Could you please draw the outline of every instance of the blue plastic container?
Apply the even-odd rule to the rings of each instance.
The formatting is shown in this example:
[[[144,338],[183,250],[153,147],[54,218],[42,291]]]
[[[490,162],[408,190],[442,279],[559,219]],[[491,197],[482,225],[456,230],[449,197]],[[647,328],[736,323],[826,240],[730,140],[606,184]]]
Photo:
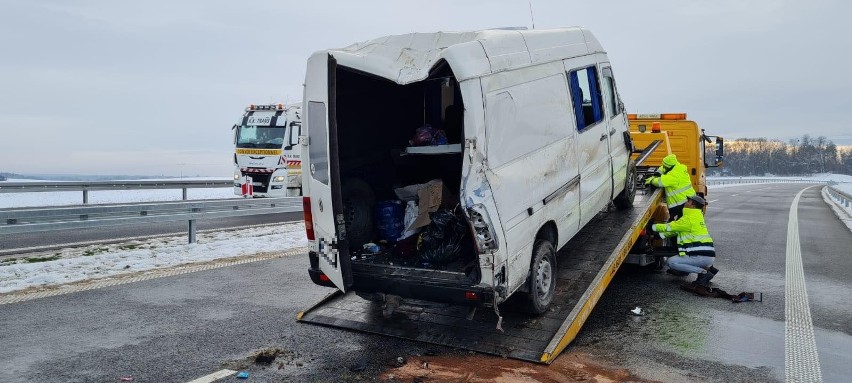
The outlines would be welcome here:
[[[404,230],[404,223],[405,205],[400,200],[390,200],[377,203],[376,208],[376,223],[378,231],[378,236],[380,240],[384,240],[390,243],[394,243],[402,234]]]

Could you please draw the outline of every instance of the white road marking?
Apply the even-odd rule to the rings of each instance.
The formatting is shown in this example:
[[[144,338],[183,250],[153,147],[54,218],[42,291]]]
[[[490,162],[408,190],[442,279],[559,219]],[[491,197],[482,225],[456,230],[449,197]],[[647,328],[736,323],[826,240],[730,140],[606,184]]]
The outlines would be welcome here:
[[[786,252],[785,303],[785,381],[790,382],[822,382],[822,378],[811,315],[803,271],[797,212],[798,204],[801,196],[806,190],[818,185],[814,185],[805,188],[798,192],[791,205],[789,213]]]
[[[709,203],[712,203],[718,201],[718,199],[713,200],[707,202]]]
[[[213,373],[193,380],[187,383],[210,383],[223,378],[227,377],[236,373],[236,371],[227,369],[224,369]]]
[[[738,194],[732,194],[734,195],[730,195],[733,197],[740,195]]]

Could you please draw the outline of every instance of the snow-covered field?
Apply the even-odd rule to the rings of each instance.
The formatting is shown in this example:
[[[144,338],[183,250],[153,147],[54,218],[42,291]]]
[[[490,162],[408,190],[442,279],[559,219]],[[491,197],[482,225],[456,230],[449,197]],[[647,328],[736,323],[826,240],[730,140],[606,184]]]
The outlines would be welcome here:
[[[82,191],[66,191],[64,192],[40,192],[18,193],[0,193],[0,209],[20,207],[55,206],[75,205],[82,204],[83,196]],[[95,204],[165,201],[182,200],[182,189],[152,189],[150,190],[89,191],[89,204]],[[187,198],[195,200],[202,199],[216,199],[239,198],[234,193],[232,188],[189,188],[187,192]],[[8,182],[38,182],[33,180],[15,179],[9,179]],[[210,179],[208,178],[183,178],[186,180]]]

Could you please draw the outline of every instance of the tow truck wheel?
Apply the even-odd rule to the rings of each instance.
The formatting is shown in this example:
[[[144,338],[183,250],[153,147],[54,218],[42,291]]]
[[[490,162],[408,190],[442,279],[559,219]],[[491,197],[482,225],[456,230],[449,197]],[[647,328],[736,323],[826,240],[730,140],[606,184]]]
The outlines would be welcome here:
[[[626,180],[624,190],[612,201],[619,210],[625,210],[633,207],[633,204],[636,193],[636,181],[637,183],[636,175],[637,173],[636,166],[633,160],[630,160],[628,164]]]
[[[549,241],[542,239],[536,239],[533,250],[533,256],[528,284],[527,302],[528,310],[531,314],[540,315],[546,312],[555,294],[556,276],[556,252],[554,247]]]

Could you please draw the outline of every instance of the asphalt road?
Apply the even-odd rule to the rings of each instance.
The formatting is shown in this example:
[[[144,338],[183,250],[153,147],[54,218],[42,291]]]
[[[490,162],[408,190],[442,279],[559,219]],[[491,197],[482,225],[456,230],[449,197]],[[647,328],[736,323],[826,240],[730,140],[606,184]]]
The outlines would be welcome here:
[[[469,353],[415,342],[295,322],[295,315],[332,291],[312,284],[307,277],[307,256],[293,256],[56,296],[0,306],[0,382],[110,382],[122,376],[134,376],[134,382],[186,382],[225,368],[250,371],[252,381],[370,381],[393,367],[397,357],[412,358],[424,354],[440,354],[467,361]],[[733,304],[724,300],[694,296],[679,289],[677,285],[694,277],[680,278],[637,267],[622,267],[579,335],[560,360],[584,354],[649,380],[735,382],[784,381],[785,372],[785,276],[788,217],[794,196],[807,185],[751,185],[711,190],[708,224],[718,250],[716,285],[731,292],[747,291],[764,292],[764,301]],[[844,382],[852,371],[852,309],[847,300],[852,290],[852,235],[825,205],[817,187],[803,193],[798,207],[802,261],[822,374],[826,382]],[[283,354],[267,369],[251,362],[252,354],[267,348],[280,348]],[[514,361],[490,357],[485,361],[495,368]],[[630,316],[629,309],[641,306],[646,316]],[[233,375],[216,382],[237,382]]]
[[[85,229],[55,231],[47,233],[29,233],[5,235],[0,243],[0,255],[11,254],[17,254],[29,251],[44,250],[68,244],[91,242],[96,243],[115,243],[125,241],[129,238],[149,237],[171,235],[187,235],[188,223],[181,221],[174,222],[162,222],[146,224],[138,224]],[[230,229],[254,225],[259,225],[302,220],[304,215],[300,212],[284,213],[210,219],[197,221],[197,231]]]

